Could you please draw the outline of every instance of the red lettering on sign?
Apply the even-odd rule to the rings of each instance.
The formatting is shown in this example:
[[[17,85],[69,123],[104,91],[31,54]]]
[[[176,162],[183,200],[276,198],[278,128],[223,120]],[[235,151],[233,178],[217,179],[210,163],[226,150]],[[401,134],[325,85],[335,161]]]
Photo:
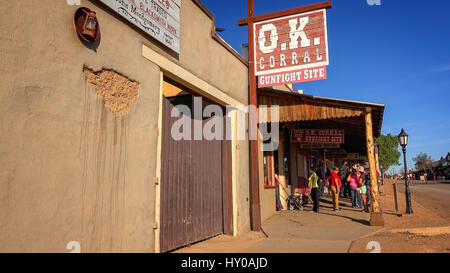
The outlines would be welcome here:
[[[344,130],[339,130],[317,129],[293,129],[291,132],[291,142],[310,143],[331,143],[335,144],[344,143]]]

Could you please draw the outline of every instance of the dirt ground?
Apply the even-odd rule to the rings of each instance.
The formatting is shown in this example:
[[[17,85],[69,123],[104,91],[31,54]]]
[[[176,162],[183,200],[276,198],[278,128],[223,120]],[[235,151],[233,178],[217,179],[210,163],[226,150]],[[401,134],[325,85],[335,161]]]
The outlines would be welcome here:
[[[382,232],[372,236],[360,239],[352,243],[349,252],[352,253],[367,253],[372,251],[367,249],[369,242],[374,241],[379,242],[380,246],[380,252],[383,253],[450,253],[450,235],[446,234],[434,236],[424,236],[407,233],[398,233]]]
[[[407,232],[397,233],[390,232],[389,230],[428,227],[437,227],[450,226],[450,221],[438,215],[431,209],[426,207],[427,204],[417,202],[413,199],[412,203],[414,214],[410,215],[404,214],[406,206],[405,197],[404,192],[398,192],[398,202],[399,212],[404,213],[400,216],[396,215],[395,210],[393,188],[392,183],[386,183],[381,190],[381,200],[385,225],[385,231],[376,234],[371,236],[354,241],[350,247],[349,252],[354,253],[366,253],[372,251],[367,249],[367,244],[372,241],[379,242],[382,253],[450,253],[450,234],[445,234],[430,236],[425,236],[412,234]]]
[[[409,215],[404,213],[406,210],[406,206],[405,193],[398,190],[397,194],[399,211],[403,215],[400,217],[395,214],[394,196],[392,183],[387,182],[381,189],[380,197],[383,211],[384,212],[385,228],[413,228],[422,227],[445,226],[450,225],[450,221],[442,217],[433,211],[431,208],[427,207],[428,204],[416,202],[414,198],[412,198],[412,205],[414,214]]]

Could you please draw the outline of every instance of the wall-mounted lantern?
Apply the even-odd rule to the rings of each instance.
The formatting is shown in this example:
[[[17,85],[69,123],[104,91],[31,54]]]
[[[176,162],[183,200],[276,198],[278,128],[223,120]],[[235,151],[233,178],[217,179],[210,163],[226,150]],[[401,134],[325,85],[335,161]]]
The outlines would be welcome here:
[[[96,13],[93,11],[87,12],[89,11],[83,10],[86,14],[86,19],[83,27],[82,34],[89,37],[91,39],[95,39],[97,26],[97,22]]]
[[[95,12],[85,7],[80,7],[75,13],[74,19],[75,23],[76,30],[79,37],[85,42],[90,43],[97,41],[100,31],[98,20]]]

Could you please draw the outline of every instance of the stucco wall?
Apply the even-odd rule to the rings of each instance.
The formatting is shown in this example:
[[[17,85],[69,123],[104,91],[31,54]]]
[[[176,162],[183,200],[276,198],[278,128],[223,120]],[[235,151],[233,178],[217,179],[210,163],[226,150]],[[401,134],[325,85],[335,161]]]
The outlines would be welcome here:
[[[276,202],[275,204],[276,197],[274,188],[264,188],[264,155],[260,148],[260,150],[258,155],[259,175],[260,200],[261,216],[261,220],[264,225],[264,221],[276,214]],[[259,148],[263,142],[259,137],[258,142]]]
[[[261,200],[260,199],[261,205],[261,218],[263,225],[265,220],[276,214],[276,206],[275,189],[273,188],[264,188],[264,185],[263,187],[259,189],[261,190],[260,196]]]
[[[79,40],[73,27],[73,14],[78,7],[67,5],[66,1],[42,0],[7,1],[0,6],[0,127],[2,131],[0,137],[0,251],[34,251],[67,252],[66,245],[69,241],[80,241],[82,252],[109,251],[154,252],[154,234],[153,229],[155,197],[153,178],[155,176],[160,76],[160,68],[142,57],[142,43],[150,45],[233,97],[247,104],[247,90],[246,67],[210,37],[211,20],[190,1],[182,1],[181,54],[175,57],[149,38],[96,1],[81,0],[81,4],[96,11],[101,26],[101,43],[96,51],[86,48]],[[84,65],[96,71],[109,68],[139,83],[139,94],[126,115],[113,115],[91,84],[87,84],[83,70]],[[244,141],[238,150],[238,189],[239,231],[249,230],[248,179],[248,146]],[[206,48],[195,51],[201,45]]]
[[[1,63],[0,122],[2,133],[0,137],[0,162],[1,166],[0,196],[0,250],[5,251],[65,251],[67,241],[80,241],[82,251],[153,251],[153,232],[154,194],[151,182],[155,172],[155,153],[158,110],[154,102],[158,100],[159,82],[159,68],[141,58],[142,37],[104,11],[83,0],[82,4],[96,10],[101,23],[102,42],[96,52],[83,46],[76,35],[73,25],[73,15],[77,7],[67,5],[65,1],[27,1],[7,1],[1,5],[1,48],[6,57]],[[84,65],[96,70],[111,68],[140,83],[139,96],[133,103],[128,115],[114,116],[104,105],[103,100],[86,81],[83,71]]]
[[[238,141],[236,149],[238,159],[236,163],[237,181],[236,180],[237,190],[237,230],[238,234],[244,232],[248,232],[250,229],[250,205],[249,164],[249,145],[248,141]]]
[[[288,209],[287,205],[288,205],[287,199],[290,193],[290,189],[288,188],[288,184],[286,178],[285,170],[284,166],[285,164],[284,160],[286,140],[283,133],[280,134],[280,135],[278,151],[277,150],[278,154],[279,178],[280,182],[279,188],[280,200],[283,207],[283,209]]]
[[[145,43],[147,46],[201,78],[224,92],[235,99],[247,105],[248,101],[248,67],[240,61],[215,40],[213,39],[211,33],[213,20],[207,16],[193,1],[187,0],[183,0],[181,9],[180,46],[181,55],[171,54],[165,50],[165,48],[158,43]]]

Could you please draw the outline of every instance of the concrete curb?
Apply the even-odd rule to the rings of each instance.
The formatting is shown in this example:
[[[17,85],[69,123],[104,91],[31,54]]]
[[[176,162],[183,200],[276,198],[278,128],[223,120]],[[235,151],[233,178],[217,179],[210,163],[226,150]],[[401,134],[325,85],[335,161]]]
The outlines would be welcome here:
[[[413,228],[397,229],[387,230],[388,232],[395,233],[409,233],[417,235],[429,236],[433,236],[446,234],[450,234],[450,226],[444,226],[442,227],[431,227],[417,228]]]

